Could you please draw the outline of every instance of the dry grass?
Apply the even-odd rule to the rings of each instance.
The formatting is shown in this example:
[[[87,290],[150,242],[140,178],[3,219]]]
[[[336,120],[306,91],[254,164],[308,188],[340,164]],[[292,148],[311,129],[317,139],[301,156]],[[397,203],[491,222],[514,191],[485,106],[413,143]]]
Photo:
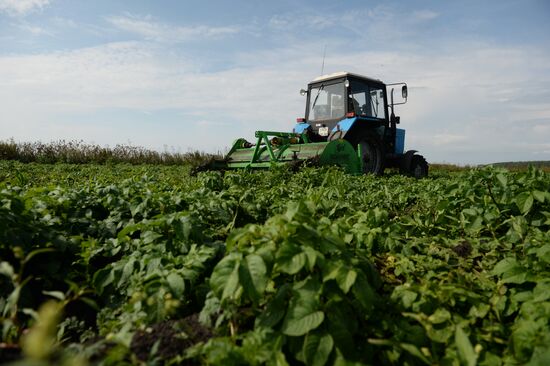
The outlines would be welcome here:
[[[48,143],[36,142],[16,142],[12,140],[0,141],[0,160],[14,160],[26,163],[34,162],[41,163],[71,163],[75,164],[94,163],[102,164],[113,163],[148,164],[178,165],[185,164],[197,165],[212,159],[216,155],[195,151],[183,153],[177,152],[161,152],[150,150],[140,147],[119,144],[112,148],[86,143],[82,141],[69,141],[61,140]]]

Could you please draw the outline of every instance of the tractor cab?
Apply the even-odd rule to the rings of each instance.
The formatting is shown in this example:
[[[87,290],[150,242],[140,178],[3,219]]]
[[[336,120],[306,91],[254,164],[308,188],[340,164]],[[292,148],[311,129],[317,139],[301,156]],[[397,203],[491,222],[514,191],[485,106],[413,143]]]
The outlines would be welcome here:
[[[402,154],[404,146],[404,130],[396,128],[400,118],[394,115],[393,110],[395,105],[404,104],[407,98],[407,87],[405,83],[385,84],[380,80],[348,72],[340,72],[318,77],[308,84],[308,90],[301,90],[301,94],[307,96],[305,118],[298,118],[294,131],[298,133],[307,133],[311,141],[320,142],[343,138],[355,146],[369,135],[371,139],[378,139],[380,145],[386,147],[386,152],[390,154]],[[393,87],[398,85],[402,86],[402,101],[394,104]]]
[[[308,91],[302,90],[302,94],[307,95],[305,118],[298,121],[308,125],[315,140],[326,140],[332,131],[341,120],[357,117],[370,120],[377,125],[385,125],[387,120],[388,108],[386,96],[386,87],[384,83],[378,80],[346,72],[342,72],[318,77],[308,84]]]

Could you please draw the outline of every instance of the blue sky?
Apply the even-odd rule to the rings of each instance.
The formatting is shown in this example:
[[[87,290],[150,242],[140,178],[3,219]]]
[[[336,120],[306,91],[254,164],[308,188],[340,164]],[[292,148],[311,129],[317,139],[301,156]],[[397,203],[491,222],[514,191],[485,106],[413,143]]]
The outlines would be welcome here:
[[[325,72],[350,71],[392,82],[406,81],[409,86],[409,102],[396,110],[407,133],[406,148],[420,150],[430,162],[472,164],[514,160],[550,160],[550,1],[456,1],[159,1],[0,0],[0,139],[23,141],[80,140],[110,146],[123,142],[159,150],[188,151],[198,149],[211,152],[224,151],[237,136],[253,139],[255,130],[291,131],[296,117],[303,116],[305,99],[297,92],[321,72],[323,52],[326,46]]]

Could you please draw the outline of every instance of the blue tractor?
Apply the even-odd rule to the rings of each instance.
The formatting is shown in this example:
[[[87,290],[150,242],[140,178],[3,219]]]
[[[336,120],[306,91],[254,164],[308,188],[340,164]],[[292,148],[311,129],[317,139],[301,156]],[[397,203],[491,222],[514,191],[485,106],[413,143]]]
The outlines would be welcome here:
[[[210,168],[226,169],[249,168],[265,168],[275,164],[289,164],[298,165],[305,162],[312,162],[323,165],[339,165],[350,173],[359,174],[363,173],[382,174],[385,168],[398,168],[401,173],[418,178],[426,177],[428,173],[428,165],[424,157],[418,154],[416,150],[404,151],[405,130],[396,127],[400,122],[400,117],[394,115],[394,106],[407,102],[407,87],[406,83],[386,84],[379,80],[347,72],[341,72],[320,76],[309,83],[307,90],[302,89],[301,94],[307,97],[305,112],[305,117],[298,118],[292,132],[256,131],[256,143],[251,143],[242,138],[237,140],[223,160],[212,162]],[[401,87],[402,102],[394,103],[394,91],[395,87]]]

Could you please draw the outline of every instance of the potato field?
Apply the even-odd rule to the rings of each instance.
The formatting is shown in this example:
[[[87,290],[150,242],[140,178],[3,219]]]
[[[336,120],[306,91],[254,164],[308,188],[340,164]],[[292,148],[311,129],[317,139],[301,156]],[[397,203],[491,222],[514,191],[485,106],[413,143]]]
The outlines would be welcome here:
[[[418,180],[390,173],[381,177],[348,175],[336,168],[306,168],[296,173],[282,167],[256,172],[202,172],[193,177],[188,166],[105,164],[46,164],[0,161],[0,363],[19,365],[231,365],[550,365],[550,174],[534,168],[519,173],[491,167],[452,172],[435,169],[427,179]]]

